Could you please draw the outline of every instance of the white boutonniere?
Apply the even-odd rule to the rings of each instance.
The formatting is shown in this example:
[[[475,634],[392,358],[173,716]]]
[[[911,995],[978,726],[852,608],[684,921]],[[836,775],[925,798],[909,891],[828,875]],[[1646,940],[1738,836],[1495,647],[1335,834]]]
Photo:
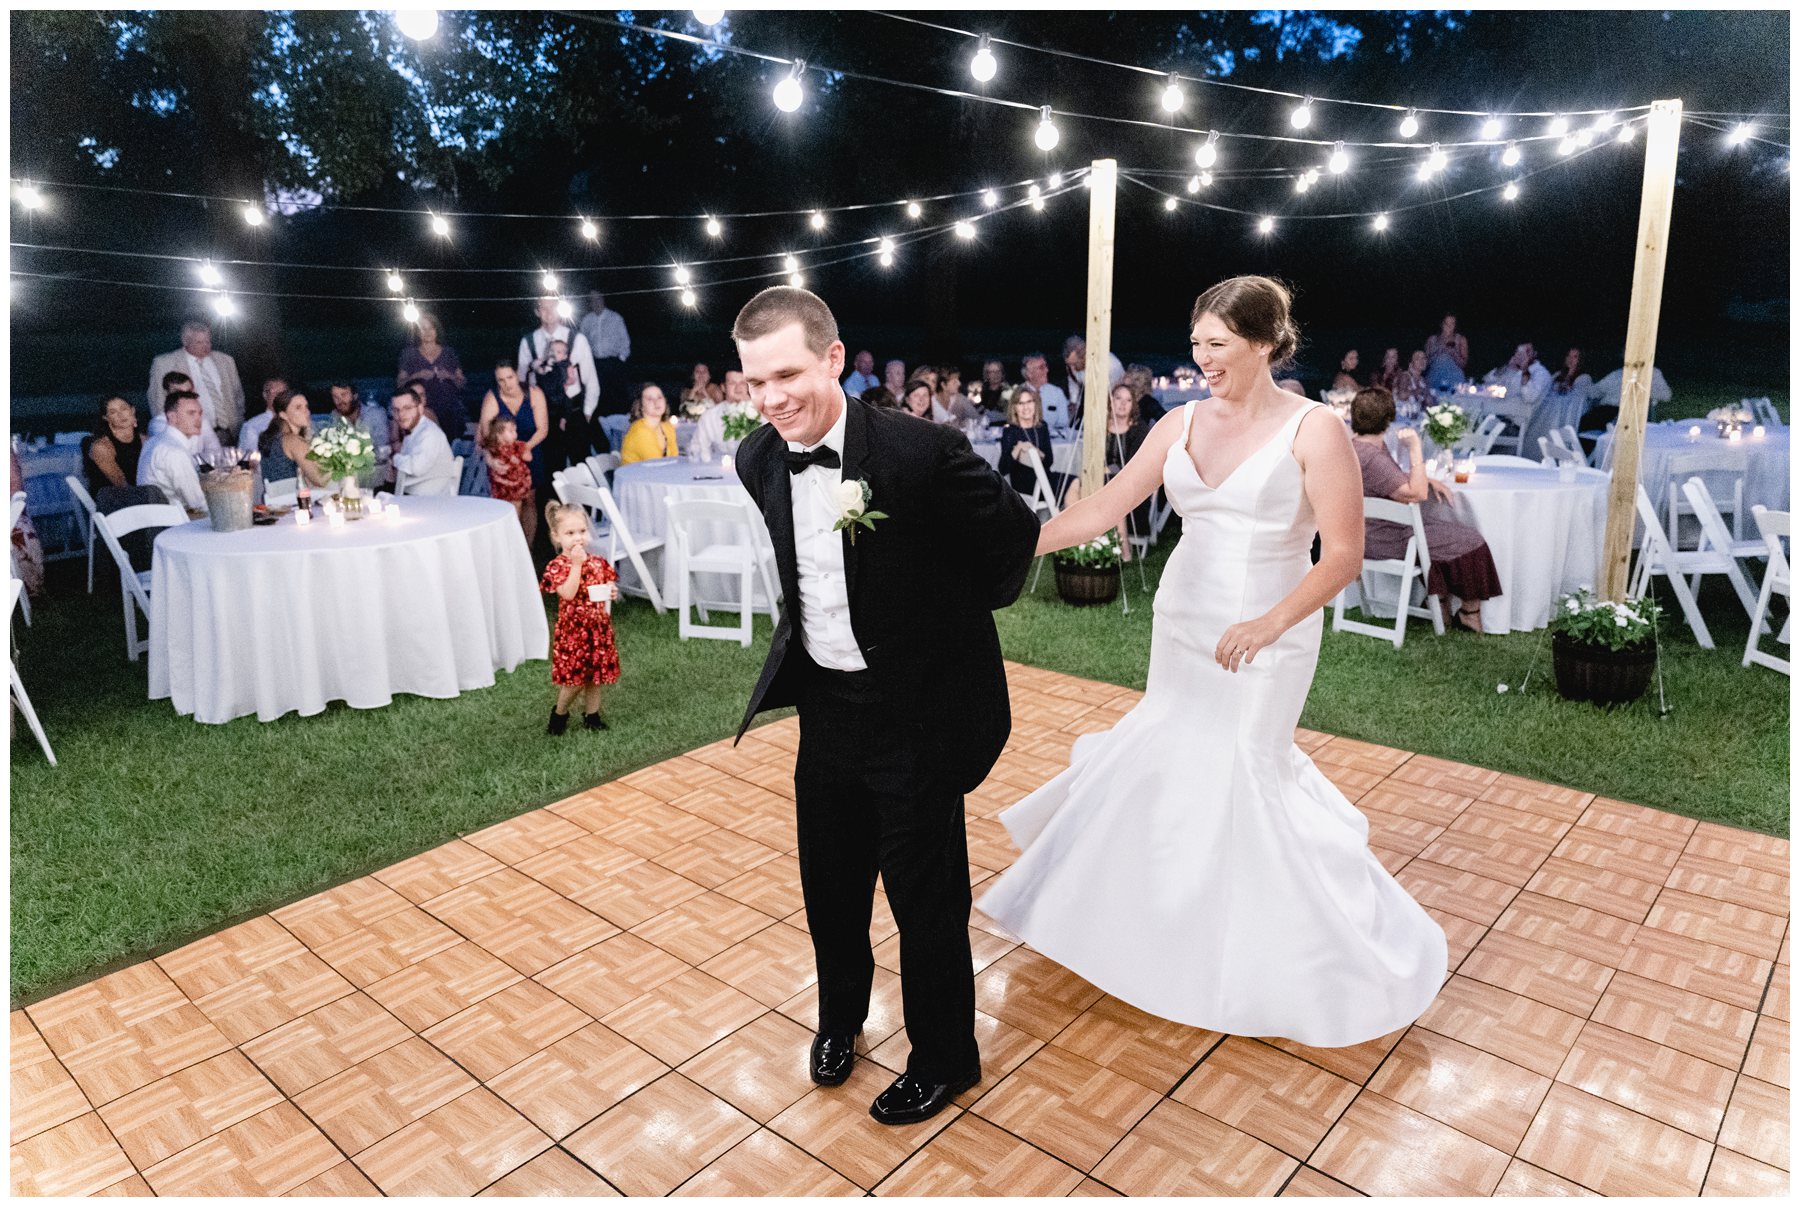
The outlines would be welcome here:
[[[839,517],[833,527],[833,532],[849,529],[851,542],[853,546],[859,526],[874,531],[874,521],[887,518],[885,512],[870,510],[872,492],[866,478],[853,481],[843,481],[838,484],[834,492],[834,499],[839,511]]]

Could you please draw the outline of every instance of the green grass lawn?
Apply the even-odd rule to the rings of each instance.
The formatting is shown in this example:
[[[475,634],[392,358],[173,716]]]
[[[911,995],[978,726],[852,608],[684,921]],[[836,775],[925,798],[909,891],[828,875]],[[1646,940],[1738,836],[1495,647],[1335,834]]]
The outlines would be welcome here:
[[[34,610],[35,627],[18,627],[21,671],[62,763],[49,769],[22,723],[12,745],[12,998],[17,1004],[151,954],[731,733],[768,644],[766,618],[749,650],[723,641],[676,641],[674,618],[627,600],[618,612],[623,681],[606,698],[611,732],[544,736],[551,691],[545,662],[500,675],[494,687],[445,701],[406,697],[374,712],[334,706],[321,716],[207,726],[176,715],[167,701],[147,702],[144,664],[124,661],[116,586],[84,595],[76,562],[52,567],[52,591]],[[1538,635],[1437,637],[1416,621],[1401,652],[1375,638],[1327,633],[1305,726],[1498,769],[1773,834],[1788,833],[1788,679],[1762,668],[1738,667],[1748,622],[1725,587],[1702,597],[1720,648],[1701,652],[1678,621],[1664,626],[1667,718],[1649,700],[1610,712],[1557,700]],[[1133,608],[1074,609],[1058,602],[1048,566],[1035,592],[997,616],[1010,659],[1141,689],[1147,668],[1151,609],[1134,566],[1126,570]],[[1145,567],[1153,590],[1171,541]],[[1530,690],[1516,688],[1536,659]]]

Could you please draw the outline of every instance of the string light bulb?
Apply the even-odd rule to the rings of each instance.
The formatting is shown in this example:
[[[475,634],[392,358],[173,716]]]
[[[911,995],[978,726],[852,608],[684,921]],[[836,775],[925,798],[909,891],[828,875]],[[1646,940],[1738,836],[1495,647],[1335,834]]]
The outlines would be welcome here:
[[[1268,235],[1272,233],[1274,228],[1274,219],[1269,216],[1262,216],[1259,221],[1256,228],[1259,234]]]
[[[223,284],[222,275],[212,263],[203,261],[197,269],[198,276],[205,285],[216,288]]]
[[[960,238],[971,241],[975,235],[975,229],[972,223],[967,220],[958,220],[954,226],[954,233]]]
[[[558,317],[566,321],[573,317],[573,308],[571,303],[565,298],[563,299],[558,299],[555,306],[555,311]]]
[[[1203,188],[1200,176],[1196,175],[1189,178],[1187,185],[1187,189],[1189,193],[1198,193]]]
[[[1035,211],[1040,212],[1045,209],[1045,202],[1041,195],[1030,199],[1030,207]]]
[[[1373,228],[1377,233],[1387,231],[1389,227],[1389,216],[1385,213],[1377,214],[1373,221]]]
[[[1596,134],[1602,133],[1611,128],[1616,119],[1612,113],[1608,112],[1597,116],[1592,127]]]
[[[1199,175],[1198,179],[1202,188],[1209,187],[1213,182],[1213,176],[1211,172],[1207,171],[1202,171]]]
[[[1290,123],[1295,130],[1307,129],[1312,120],[1312,99],[1309,94],[1299,106],[1290,113]]]
[[[804,92],[799,79],[805,68],[805,60],[794,60],[789,74],[778,83],[773,91],[773,102],[780,111],[791,114],[800,107],[804,98]]]
[[[980,40],[978,49],[970,62],[970,71],[975,80],[984,84],[992,80],[997,72],[997,62],[990,48],[988,35],[982,34]]]
[[[1028,186],[1027,193],[1028,200],[1037,200],[1041,195],[1041,189],[1039,185],[1034,182]]]
[[[1211,130],[1206,142],[1196,149],[1195,155],[1196,165],[1203,169],[1210,168],[1216,164],[1218,156],[1217,144],[1219,139],[1219,134],[1218,130]]]
[[[826,226],[826,218],[822,211],[814,210],[811,214],[809,221],[811,228],[815,231],[823,231]]]
[[[892,267],[895,261],[895,257],[893,251],[882,251],[879,256],[879,262],[883,268]]]
[[[1620,143],[1628,143],[1632,141],[1635,135],[1635,129],[1628,121],[1620,125],[1618,132],[1616,136],[1616,141]]]
[[[1344,142],[1340,140],[1335,145],[1328,162],[1328,168],[1334,174],[1341,174],[1348,170],[1350,160]]]
[[[1295,192],[1303,194],[1310,188],[1312,181],[1308,174],[1303,174],[1295,179]]]
[[[986,207],[990,209],[996,207],[999,203],[999,197],[996,191],[992,188],[988,188],[983,192],[981,200]]]
[[[1169,77],[1161,96],[1161,105],[1164,111],[1172,114],[1178,112],[1183,106],[1185,102],[1185,95],[1179,81],[1179,77],[1172,73]]]
[[[404,285],[401,275],[391,269],[386,276],[386,287],[391,293],[398,294],[404,292]]]
[[[723,228],[721,223],[716,217],[708,216],[705,223],[705,231],[708,236],[715,239],[722,237]]]
[[[430,226],[433,233],[440,237],[449,237],[451,229],[447,219],[440,215],[432,214],[430,218]]]
[[[1502,195],[1503,199],[1509,202],[1517,199],[1520,194],[1520,190],[1517,182],[1509,182],[1503,191]]]
[[[1051,173],[1046,182],[1048,187],[1053,190],[1060,189],[1063,185],[1063,175],[1059,170]]]
[[[559,285],[558,278],[554,272],[546,270],[542,275],[541,280],[543,288],[548,292],[557,292]]]
[[[914,219],[919,219],[922,215],[922,206],[916,201],[908,201],[906,204],[908,217]]]
[[[1416,109],[1409,109],[1401,121],[1399,128],[1399,136],[1404,139],[1411,139],[1417,136],[1420,127]]]
[[[891,238],[887,236],[883,236],[879,239],[877,251],[880,255],[891,257],[895,249],[895,246]]]
[[[420,316],[420,311],[412,299],[407,299],[403,306],[402,313],[404,321],[411,323],[416,323]]]
[[[697,304],[697,297],[694,291],[690,289],[684,289],[680,296],[680,300],[683,306],[689,309],[693,309]]]
[[[801,289],[804,285],[804,276],[798,272],[794,272],[788,276],[788,284],[792,287]]]
[[[791,254],[785,254],[783,263],[784,268],[787,272],[792,273],[797,272],[799,267],[799,263],[796,257]]]
[[[396,24],[402,34],[415,41],[422,41],[431,38],[437,31],[439,24],[438,12],[434,9],[397,10],[394,15]]]
[[[260,207],[246,202],[241,211],[243,219],[248,226],[255,228],[264,225],[265,217]]]
[[[725,16],[724,10],[691,10],[697,23],[704,27],[710,27],[719,23]]]
[[[1419,179],[1428,180],[1447,165],[1447,157],[1438,144],[1433,142],[1427,158],[1419,169]]]
[[[1726,140],[1727,145],[1733,147],[1740,146],[1746,142],[1754,135],[1755,129],[1754,124],[1747,122],[1739,122],[1730,132]]]
[[[1510,167],[1515,166],[1521,161],[1522,153],[1516,142],[1509,142],[1500,160],[1504,166]]]
[[[599,234],[598,226],[589,219],[583,218],[580,224],[580,233],[583,238],[591,242],[597,241]]]
[[[1569,123],[1565,116],[1558,114],[1553,117],[1548,126],[1547,133],[1551,136],[1561,136],[1567,133]]]
[[[236,306],[230,297],[220,293],[213,303],[216,313],[222,317],[228,318],[236,314]]]
[[[14,197],[24,210],[31,211],[36,211],[44,207],[45,202],[41,191],[28,180],[19,184],[14,191]]]
[[[1595,136],[1595,131],[1591,128],[1584,128],[1578,132],[1573,136],[1576,142],[1582,146],[1587,146],[1592,144]]]
[[[1502,129],[1502,122],[1497,116],[1489,116],[1483,123],[1481,129],[1481,137],[1485,140],[1494,140],[1498,138]]]
[[[1558,146],[1558,153],[1563,156],[1567,156],[1571,154],[1578,148],[1579,144],[1578,140],[1572,136],[1565,136]]]
[[[1039,149],[1045,151],[1053,150],[1057,146],[1060,139],[1060,133],[1051,117],[1051,106],[1045,105],[1040,108],[1040,123],[1035,133],[1035,142]]]
[[[686,266],[678,265],[674,269],[674,280],[679,285],[685,286],[689,284],[692,278],[691,272]]]
[[[1164,207],[1166,211],[1173,212],[1177,209],[1178,203],[1177,198],[1173,196],[1167,196],[1164,201]]]

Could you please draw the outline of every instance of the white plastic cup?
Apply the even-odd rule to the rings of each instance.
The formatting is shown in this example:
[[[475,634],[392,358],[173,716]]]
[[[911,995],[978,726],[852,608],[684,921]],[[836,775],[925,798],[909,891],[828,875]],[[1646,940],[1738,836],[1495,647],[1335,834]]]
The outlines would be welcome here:
[[[294,513],[296,525],[302,527],[308,526],[312,521],[310,510],[302,508],[297,508]]]
[[[612,583],[588,585],[587,590],[590,601],[601,604],[609,614],[610,609],[612,590]]]

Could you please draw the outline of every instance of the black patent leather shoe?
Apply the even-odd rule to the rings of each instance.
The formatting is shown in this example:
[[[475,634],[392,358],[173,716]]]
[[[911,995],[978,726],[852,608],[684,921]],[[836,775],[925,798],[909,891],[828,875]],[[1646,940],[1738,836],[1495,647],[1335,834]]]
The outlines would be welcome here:
[[[982,1076],[978,1068],[960,1079],[946,1083],[928,1083],[909,1073],[903,1074],[871,1104],[870,1115],[879,1122],[890,1125],[914,1124],[929,1119],[951,1103],[956,1096],[976,1085]]]
[[[829,1035],[821,1033],[815,1036],[811,1047],[809,1069],[812,1082],[824,1086],[837,1086],[843,1084],[849,1076],[856,1059],[855,1047],[856,1035]]]

